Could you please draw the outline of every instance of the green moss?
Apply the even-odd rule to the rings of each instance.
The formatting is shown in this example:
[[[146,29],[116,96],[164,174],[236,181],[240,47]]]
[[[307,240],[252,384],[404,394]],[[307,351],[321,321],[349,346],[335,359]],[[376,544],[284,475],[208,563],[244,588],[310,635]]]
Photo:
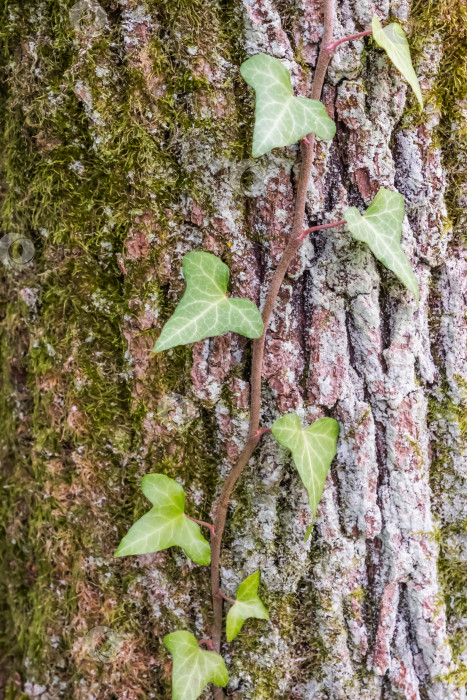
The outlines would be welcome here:
[[[89,667],[100,674],[101,684],[117,697],[123,696],[109,666],[99,670],[91,658],[80,660],[74,650],[87,629],[102,623],[134,636],[148,680],[128,669],[125,678],[127,692],[133,686],[148,697],[167,697],[167,680],[152,673],[150,659],[160,652],[157,637],[178,623],[175,614],[165,609],[162,621],[155,621],[139,579],[143,569],[137,559],[113,561],[113,552],[126,527],[149,506],[140,492],[144,472],[161,471],[185,480],[190,511],[207,520],[217,478],[214,418],[203,409],[187,435],[180,431],[148,440],[142,426],[162,395],[172,390],[184,394],[190,386],[191,351],[184,347],[150,360],[144,383],[137,395],[124,332],[135,317],[134,298],[158,311],[161,321],[171,308],[157,270],[162,252],[175,250],[180,237],[180,197],[193,197],[208,207],[208,199],[180,156],[183,140],[210,139],[220,153],[237,140],[235,108],[224,120],[211,118],[198,105],[215,105],[216,89],[201,71],[201,56],[211,63],[236,51],[227,35],[231,5],[220,8],[209,2],[148,2],[157,25],[144,47],[144,61],[124,47],[118,15],[103,1],[112,26],[85,52],[68,24],[68,12],[60,0],[46,0],[33,6],[14,1],[0,5],[2,81],[2,179],[9,185],[2,195],[2,228],[26,234],[36,246],[33,265],[17,273],[0,269],[6,300],[1,307],[1,420],[2,503],[0,513],[7,535],[0,544],[1,644],[7,650],[6,668],[8,675],[67,684],[60,692],[68,698],[81,678],[90,683]],[[193,623],[203,600],[209,601],[209,574],[203,567],[183,571],[184,590],[193,600]],[[143,260],[125,261],[127,275],[121,271],[116,254],[123,254],[132,229],[146,226],[152,245]],[[179,552],[168,553],[164,570],[170,581],[180,577]],[[19,294],[25,288],[36,290],[37,303],[30,309]],[[24,697],[12,682],[6,693],[11,700]],[[153,344],[157,329],[143,330]],[[197,45],[198,59],[186,49]],[[197,506],[190,494],[202,499]]]
[[[433,87],[425,97],[426,103],[440,113],[440,121],[435,137],[441,147],[444,171],[449,183],[445,194],[449,217],[449,222],[453,227],[457,241],[464,235],[462,225],[464,210],[460,197],[467,183],[467,173],[464,161],[464,156],[467,145],[467,129],[463,112],[467,93],[467,8],[464,3],[453,0],[420,0],[414,6],[411,13],[412,31],[410,39],[415,58],[423,53],[423,46],[427,37],[440,36],[443,48],[443,54]],[[413,124],[423,118],[421,114],[416,118],[413,110],[406,115]]]
[[[359,586],[353,590],[349,597],[352,601],[354,600],[361,604],[365,599],[366,594],[364,588],[361,586]]]
[[[449,617],[456,617],[461,618],[467,616],[467,594],[465,584],[467,573],[467,565],[465,561],[457,559],[452,556],[446,557],[442,546],[439,562],[439,571],[440,577],[445,593],[445,598],[447,613]],[[464,534],[466,529],[464,525]]]
[[[461,441],[464,445],[467,432],[467,394],[464,401],[459,403],[452,398],[447,380],[443,379],[436,392],[430,399],[428,405],[428,422],[432,429],[433,437],[432,442],[433,454],[430,475],[430,481],[433,490],[438,497],[442,497],[442,485],[443,477],[448,473],[452,473],[452,449],[450,445],[450,441],[445,438],[444,431],[449,426],[457,426]]]
[[[432,440],[432,459],[430,473],[430,481],[434,496],[434,505],[440,500],[446,501],[449,496],[446,492],[446,479],[457,478],[452,463],[452,450],[449,436],[454,426],[458,427],[461,444],[465,445],[465,438],[467,431],[467,400],[460,404],[452,399],[447,382],[443,381],[437,392],[429,402],[428,419],[432,434],[437,437]],[[467,596],[465,584],[467,573],[466,562],[458,559],[450,552],[449,541],[454,534],[465,534],[467,528],[466,520],[460,522],[448,523],[441,523],[437,535],[440,551],[438,562],[438,573],[449,623],[464,619],[467,614]],[[450,641],[455,659],[467,646],[467,636],[465,631],[457,633]],[[462,668],[455,671],[444,678],[451,683],[462,682]]]
[[[10,683],[5,690],[5,700],[30,700],[29,696],[21,692],[18,687]]]

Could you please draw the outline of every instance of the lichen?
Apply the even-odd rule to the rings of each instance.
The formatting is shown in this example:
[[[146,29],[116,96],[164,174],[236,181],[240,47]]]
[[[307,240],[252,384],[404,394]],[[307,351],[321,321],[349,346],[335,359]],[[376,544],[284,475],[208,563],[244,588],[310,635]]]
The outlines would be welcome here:
[[[465,111],[465,101],[467,97],[467,43],[466,30],[467,10],[464,4],[447,0],[436,0],[426,3],[417,3],[412,13],[413,26],[412,45],[420,54],[422,50],[422,35],[440,35],[443,46],[443,55],[433,84],[426,100],[440,117],[435,134],[441,150],[447,185],[445,196],[448,213],[445,229],[453,232],[453,244],[460,242],[465,235],[464,229],[465,213],[465,193],[467,185],[467,169],[465,161],[465,152],[467,145],[467,125]],[[428,418],[432,434],[432,459],[430,471],[430,480],[434,494],[435,507],[456,497],[456,475],[453,459],[453,454],[466,449],[467,423],[467,395],[465,391],[465,380],[459,376],[447,379],[443,361],[434,342],[433,349],[441,378],[430,399]],[[449,542],[454,534],[466,535],[466,520],[445,521],[442,510],[440,515],[438,572],[444,595],[449,626],[453,631],[450,642],[458,669],[444,675],[445,679],[460,687],[465,681],[465,662],[461,661],[467,649],[467,631],[464,626],[456,630],[457,622],[465,618],[467,608],[465,560],[456,560],[450,551]],[[434,338],[439,337],[441,320],[440,292],[435,288],[439,275],[434,276],[431,329]],[[465,397],[459,401],[458,394],[454,389],[453,382]]]

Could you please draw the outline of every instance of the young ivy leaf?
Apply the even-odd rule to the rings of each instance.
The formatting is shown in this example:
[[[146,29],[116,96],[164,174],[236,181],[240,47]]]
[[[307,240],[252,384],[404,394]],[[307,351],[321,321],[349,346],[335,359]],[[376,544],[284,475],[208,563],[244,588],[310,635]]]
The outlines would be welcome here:
[[[260,572],[256,571],[242,582],[238,589],[236,602],[230,609],[227,615],[226,628],[227,639],[230,643],[238,634],[247,618],[255,618],[269,620],[269,615],[267,610],[256,593],[260,582]]]
[[[262,335],[263,327],[261,315],[254,303],[246,299],[230,298],[226,295],[230,269],[214,255],[203,252],[190,252],[183,257],[183,272],[187,285],[185,293],[172,316],[165,325],[154,349],[156,353],[179,345],[183,345],[231,331],[235,332],[250,338],[257,338]]]
[[[228,674],[225,663],[221,656],[214,652],[201,650],[194,636],[186,631],[178,631],[165,636],[163,642],[173,657],[172,688],[172,700],[196,700],[210,681],[220,688],[228,684]]]
[[[258,54],[248,59],[241,65],[240,72],[245,81],[255,90],[256,100],[252,155],[257,158],[276,147],[291,145],[310,133],[315,133],[320,139],[331,140],[336,132],[335,123],[329,117],[324,106],[320,101],[294,96],[289,72],[280,60],[265,54]]]
[[[150,474],[143,477],[142,482],[142,490],[144,494],[155,506],[138,520],[130,529],[120,543],[114,557],[152,553],[174,546],[179,546],[184,550],[187,556],[200,565],[209,565],[211,557],[210,546],[201,533],[199,525],[184,516],[185,494],[183,489],[177,482],[162,474]]]
[[[319,419],[303,430],[297,414],[288,414],[275,421],[271,429],[276,440],[282,445],[291,450],[294,463],[307,490],[313,519],[305,534],[305,542],[311,533],[318,505],[322,495],[326,478],[332,461],[337,451],[337,439],[339,432],[339,424],[333,418],[325,418]]]
[[[372,21],[373,38],[380,47],[384,49],[392,62],[406,79],[412,88],[423,110],[423,100],[421,91],[417,77],[412,64],[409,45],[405,36],[404,32],[399,24],[395,23],[391,23],[383,28],[378,18],[374,15]]]
[[[392,270],[401,281],[413,294],[418,304],[419,296],[418,283],[413,271],[411,265],[400,244],[404,211],[404,199],[402,195],[381,187],[371,204],[362,216],[356,207],[352,207],[346,210],[343,215],[354,238],[367,244],[375,255],[388,269]]]

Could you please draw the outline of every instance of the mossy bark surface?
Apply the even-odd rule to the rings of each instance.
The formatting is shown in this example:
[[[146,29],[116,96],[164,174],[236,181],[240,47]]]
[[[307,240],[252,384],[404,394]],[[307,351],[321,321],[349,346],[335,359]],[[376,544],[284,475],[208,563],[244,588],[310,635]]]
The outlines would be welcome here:
[[[297,94],[308,95],[322,30],[322,5],[314,0],[102,0],[90,25],[73,26],[72,2],[2,0],[1,6],[2,235],[22,235],[34,243],[34,259],[23,265],[1,264],[1,317],[0,454],[2,478],[0,572],[2,662],[0,692],[7,700],[104,700],[170,697],[170,658],[161,641],[166,633],[185,628],[200,638],[210,635],[211,611],[209,570],[192,564],[180,550],[115,560],[113,554],[126,529],[149,507],[140,490],[142,475],[159,471],[179,480],[186,489],[189,514],[207,521],[220,485],[247,438],[250,342],[232,334],[154,356],[153,344],[184,290],[180,261],[186,252],[200,249],[217,254],[231,267],[232,292],[260,304],[291,229],[299,147],[280,148],[256,161],[250,158],[253,96],[238,74],[243,59],[262,51],[286,61]],[[222,587],[232,597],[240,581],[259,568],[270,621],[249,620],[236,640],[222,647],[231,678],[227,693],[232,698],[464,699],[467,676],[467,473],[463,451],[467,379],[465,309],[467,269],[461,244],[466,200],[466,8],[453,0],[416,3],[400,0],[375,4],[381,19],[395,18],[408,30],[427,109],[422,115],[407,85],[369,38],[340,46],[333,57],[322,98],[338,128],[333,142],[318,142],[304,227],[341,219],[346,206],[367,207],[380,186],[399,189],[407,201],[402,243],[414,267],[422,293],[419,309],[398,281],[343,229],[321,231],[303,245],[282,287],[266,341],[262,423],[267,426],[285,411],[297,411],[304,423],[325,415],[337,418],[341,427],[338,454],[329,474],[312,537],[303,542],[310,515],[306,495],[287,453],[266,436],[245,470],[230,509],[222,559]],[[369,28],[372,2],[336,1],[335,38]]]

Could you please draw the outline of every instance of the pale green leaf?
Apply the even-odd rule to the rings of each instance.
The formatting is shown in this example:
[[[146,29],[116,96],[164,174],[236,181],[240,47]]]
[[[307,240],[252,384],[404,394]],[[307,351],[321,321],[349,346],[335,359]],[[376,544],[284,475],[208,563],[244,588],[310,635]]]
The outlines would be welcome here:
[[[289,72],[280,60],[265,54],[257,54],[243,63],[240,69],[242,77],[255,90],[256,100],[252,155],[258,157],[276,147],[291,145],[310,133],[314,133],[320,138],[326,140],[332,139],[337,128],[327,114],[325,107],[320,101],[294,96]]]
[[[423,98],[418,80],[412,64],[409,45],[406,38],[403,30],[399,24],[395,23],[391,23],[383,28],[378,18],[373,16],[372,23],[373,37],[377,44],[386,51],[391,61],[406,79],[412,88],[423,110]]]
[[[178,345],[183,345],[232,331],[250,338],[256,338],[262,336],[263,328],[261,314],[254,303],[246,299],[230,298],[226,295],[229,276],[229,269],[221,260],[214,255],[204,252],[190,252],[183,257],[183,272],[186,282],[186,291],[172,316],[165,325],[153,351],[159,352]]]
[[[399,193],[380,188],[374,200],[362,216],[356,207],[352,207],[346,210],[343,215],[354,238],[367,244],[375,255],[388,269],[392,270],[401,281],[413,294],[418,304],[419,294],[418,283],[410,263],[401,246],[402,223],[404,215],[404,198]]]
[[[242,582],[237,590],[236,602],[230,609],[227,616],[226,627],[227,641],[232,641],[240,631],[242,626],[246,619],[251,618],[255,618],[269,620],[269,615],[267,610],[258,596],[257,592],[260,580],[260,572],[256,571]]]
[[[308,492],[308,498],[312,513],[312,522],[306,532],[305,538],[306,540],[311,532],[318,505],[322,495],[326,478],[332,461],[336,453],[339,428],[338,422],[331,418],[321,418],[303,430],[297,414],[288,414],[275,421],[272,427],[272,432],[278,443],[291,450],[294,463]]]
[[[165,636],[163,641],[173,658],[172,685],[172,700],[197,700],[206,685],[210,682],[219,687],[224,687],[228,682],[228,674],[224,660],[220,655],[214,652],[201,650],[195,638],[189,631],[178,631]]]
[[[151,474],[143,477],[142,482],[142,492],[155,506],[134,524],[120,543],[114,557],[157,552],[173,546],[180,546],[189,558],[200,565],[209,565],[211,556],[210,546],[201,533],[199,525],[184,516],[185,494],[182,486],[172,479],[162,474]]]

